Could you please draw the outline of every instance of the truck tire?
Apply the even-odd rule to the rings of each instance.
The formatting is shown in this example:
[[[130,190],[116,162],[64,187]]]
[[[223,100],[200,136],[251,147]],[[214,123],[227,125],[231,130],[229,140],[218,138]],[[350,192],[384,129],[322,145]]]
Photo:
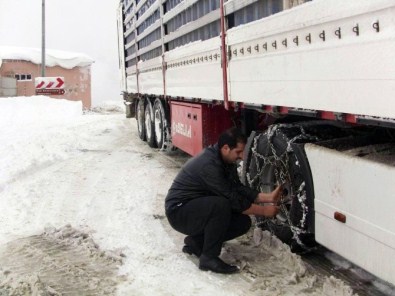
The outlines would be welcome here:
[[[296,251],[307,249],[314,244],[313,236],[314,228],[314,197],[313,182],[307,158],[303,147],[303,143],[297,143],[301,134],[300,132],[301,128],[296,125],[272,125],[265,133],[257,134],[251,142],[252,146],[246,160],[246,175],[245,182],[251,187],[261,192],[271,192],[276,186],[276,184],[283,184],[283,193],[280,206],[280,211],[275,218],[256,217],[258,226],[264,230],[268,230],[279,238],[283,242],[290,245],[292,250]]]
[[[156,146],[155,135],[155,130],[153,114],[153,110],[151,102],[148,101],[146,104],[144,118],[145,116],[145,124],[146,140],[149,146],[153,148],[157,147]]]
[[[158,148],[162,149],[165,142],[166,132],[166,119],[165,110],[163,105],[160,99],[156,99],[154,103],[153,111],[154,115],[154,124],[155,138],[156,144]]]
[[[146,140],[145,121],[145,117],[144,113],[145,113],[144,99],[138,99],[138,102],[136,106],[136,117],[138,133],[140,139],[144,141]]]

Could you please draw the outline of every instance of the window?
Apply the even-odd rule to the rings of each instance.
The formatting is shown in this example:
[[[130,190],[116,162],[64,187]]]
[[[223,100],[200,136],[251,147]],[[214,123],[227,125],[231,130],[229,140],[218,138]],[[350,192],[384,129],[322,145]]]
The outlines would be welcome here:
[[[176,6],[184,0],[168,0],[164,5],[164,13],[168,12],[169,11],[175,7]]]
[[[30,74],[15,74],[15,79],[16,77],[17,81],[31,81],[32,79],[32,75]]]
[[[132,59],[126,62],[126,68],[132,67],[132,66],[136,65],[136,58]]]
[[[140,9],[137,13],[137,19],[139,19],[149,8],[151,6],[155,3],[156,0],[148,0]]]
[[[227,18],[229,18],[228,27],[230,28],[248,23],[271,15],[279,12],[283,10],[283,0],[259,0],[237,11],[232,15]]]
[[[160,17],[160,12],[158,8],[150,17],[149,17],[138,27],[137,28],[137,33],[138,35],[142,33],[146,29],[157,21]]]
[[[145,61],[146,60],[152,59],[156,57],[161,56],[162,52],[162,48],[160,47],[158,47],[150,51],[139,56],[139,60]]]
[[[167,22],[167,28],[168,28],[167,32],[170,33],[175,31],[182,26],[196,20],[213,11],[219,8],[219,0],[200,0],[185,10],[181,12],[176,16]]]
[[[181,46],[190,42],[201,40],[203,41],[214,37],[219,36],[220,32],[220,20],[213,22],[184,35],[171,41],[167,44],[167,50],[171,50],[179,46]]]
[[[153,42],[160,39],[161,37],[161,28],[158,28],[148,35],[142,39],[138,42],[138,48],[141,49],[148,46]]]

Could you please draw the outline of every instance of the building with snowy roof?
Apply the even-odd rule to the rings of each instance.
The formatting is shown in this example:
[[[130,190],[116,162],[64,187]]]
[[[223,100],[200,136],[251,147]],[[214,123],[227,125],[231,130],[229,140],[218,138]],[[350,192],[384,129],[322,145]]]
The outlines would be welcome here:
[[[85,110],[91,108],[91,66],[94,60],[85,54],[46,49],[45,66],[46,64],[46,77],[61,77],[64,81],[62,95],[54,93],[48,96],[55,98],[62,98],[75,101],[80,100]],[[14,47],[0,46],[0,77],[14,78],[16,81],[16,96],[31,96],[36,94],[35,78],[41,77],[41,49],[37,48]]]

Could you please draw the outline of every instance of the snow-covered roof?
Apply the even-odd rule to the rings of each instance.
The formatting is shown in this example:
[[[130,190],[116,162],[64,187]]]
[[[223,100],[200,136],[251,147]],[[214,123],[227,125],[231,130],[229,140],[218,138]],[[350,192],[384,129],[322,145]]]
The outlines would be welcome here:
[[[94,61],[92,58],[85,54],[81,53],[69,52],[57,50],[50,49],[46,49],[46,54],[45,63],[47,67],[59,66],[63,68],[70,69],[78,66],[80,67],[87,66],[91,65]],[[2,59],[15,59],[29,61],[35,64],[41,64],[41,48],[16,47],[6,46],[0,46],[0,68],[2,64]]]

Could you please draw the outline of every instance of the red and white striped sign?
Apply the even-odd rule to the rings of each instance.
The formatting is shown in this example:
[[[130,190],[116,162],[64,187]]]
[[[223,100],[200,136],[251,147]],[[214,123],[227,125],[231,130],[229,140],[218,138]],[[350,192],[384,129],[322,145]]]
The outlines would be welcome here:
[[[64,78],[62,77],[36,77],[35,80],[35,91],[36,95],[61,95],[65,94],[64,85]]]
[[[63,89],[64,87],[64,78],[62,77],[36,77],[35,80],[35,88],[38,89]]]

